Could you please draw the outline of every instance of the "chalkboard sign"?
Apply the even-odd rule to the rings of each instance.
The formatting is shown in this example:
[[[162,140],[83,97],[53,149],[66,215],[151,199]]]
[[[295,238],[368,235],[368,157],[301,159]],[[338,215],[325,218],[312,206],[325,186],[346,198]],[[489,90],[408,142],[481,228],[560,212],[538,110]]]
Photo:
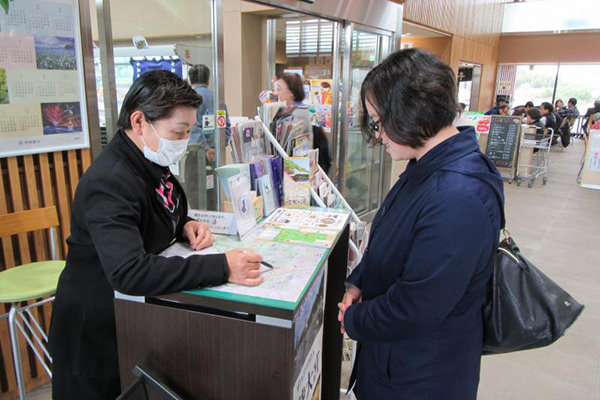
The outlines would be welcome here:
[[[508,168],[513,168],[514,161],[521,123],[521,119],[508,116],[492,116],[491,121],[487,146],[486,150],[486,154],[494,163],[497,167]]]

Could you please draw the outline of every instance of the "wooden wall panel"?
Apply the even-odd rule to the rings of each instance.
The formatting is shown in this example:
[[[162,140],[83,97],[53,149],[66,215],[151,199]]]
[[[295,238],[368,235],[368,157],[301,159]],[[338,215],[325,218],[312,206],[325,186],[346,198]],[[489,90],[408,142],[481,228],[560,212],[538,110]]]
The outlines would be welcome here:
[[[60,228],[58,232],[59,248],[59,256],[63,259],[66,253],[66,239],[70,232],[70,207],[76,187],[82,175],[91,163],[92,159],[89,149],[4,158],[0,158],[0,214],[55,205],[59,211]],[[49,259],[49,242],[48,235],[42,232],[37,232],[0,239],[0,271],[28,262]],[[0,400],[13,399],[17,397],[17,389],[11,354],[7,320],[3,318],[0,322]],[[41,366],[34,357],[30,349],[26,348],[24,340],[20,340],[22,361],[27,391],[49,381]],[[52,306],[48,305],[34,313],[47,333],[49,326]],[[2,312],[8,312],[8,307],[4,304]]]
[[[600,61],[600,56],[597,50],[600,39],[600,32],[582,32],[580,33],[548,34],[530,34],[508,35],[502,36],[499,45],[499,62],[505,64],[516,64],[555,63],[559,62],[566,63],[596,63]],[[552,51],[548,51],[548,47],[551,42]]]
[[[475,107],[480,110],[487,110],[493,102],[498,56],[498,49],[504,9],[503,0],[406,0],[403,11],[403,18],[408,21],[449,33],[453,36],[449,48],[449,65],[457,72],[460,61],[482,64],[482,77],[479,104]]]

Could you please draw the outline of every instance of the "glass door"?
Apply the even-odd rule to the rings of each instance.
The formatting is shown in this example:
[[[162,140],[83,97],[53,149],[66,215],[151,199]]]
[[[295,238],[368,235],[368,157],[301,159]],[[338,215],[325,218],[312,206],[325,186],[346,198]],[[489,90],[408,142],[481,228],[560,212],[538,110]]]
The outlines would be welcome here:
[[[350,90],[343,92],[343,101],[344,106],[341,124],[342,138],[340,146],[339,170],[345,198],[357,214],[368,220],[379,206],[383,196],[389,185],[389,178],[385,179],[386,171],[389,175],[391,160],[381,146],[370,147],[364,140],[359,123],[359,116],[361,112],[360,95],[360,90],[362,83],[369,71],[382,61],[389,54],[390,44],[390,36],[385,34],[355,27],[351,23],[345,30],[346,50],[349,57],[344,60],[344,86]]]

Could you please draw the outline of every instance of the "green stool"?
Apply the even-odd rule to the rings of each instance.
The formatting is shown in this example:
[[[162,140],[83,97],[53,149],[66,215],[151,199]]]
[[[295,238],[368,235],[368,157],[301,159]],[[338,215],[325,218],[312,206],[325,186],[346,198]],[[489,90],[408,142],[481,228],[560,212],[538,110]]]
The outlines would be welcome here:
[[[11,303],[9,314],[3,314],[0,318],[8,317],[10,338],[20,400],[25,400],[25,381],[23,376],[19,346],[19,339],[17,334],[19,330],[44,368],[48,376],[52,377],[50,366],[52,359],[47,349],[48,337],[30,310],[43,305],[54,300],[54,296],[22,307],[20,303],[53,295],[56,291],[58,280],[66,261],[55,260],[30,263],[14,267],[0,272],[0,303]],[[28,211],[4,215],[0,215],[0,238],[35,230],[50,228],[50,238],[52,258],[56,259],[56,236],[54,228],[58,223],[55,207]]]

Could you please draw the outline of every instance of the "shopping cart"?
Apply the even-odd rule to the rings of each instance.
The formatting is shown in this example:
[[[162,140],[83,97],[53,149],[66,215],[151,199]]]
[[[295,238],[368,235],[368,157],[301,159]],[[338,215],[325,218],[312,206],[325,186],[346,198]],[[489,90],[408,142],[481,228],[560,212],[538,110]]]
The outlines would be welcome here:
[[[516,182],[519,187],[522,180],[529,180],[528,185],[529,188],[533,187],[535,181],[539,176],[543,177],[543,184],[547,184],[548,169],[550,149],[552,145],[552,141],[554,134],[553,129],[549,128],[544,130],[544,133],[539,132],[535,126],[524,126],[522,132],[517,161]]]

